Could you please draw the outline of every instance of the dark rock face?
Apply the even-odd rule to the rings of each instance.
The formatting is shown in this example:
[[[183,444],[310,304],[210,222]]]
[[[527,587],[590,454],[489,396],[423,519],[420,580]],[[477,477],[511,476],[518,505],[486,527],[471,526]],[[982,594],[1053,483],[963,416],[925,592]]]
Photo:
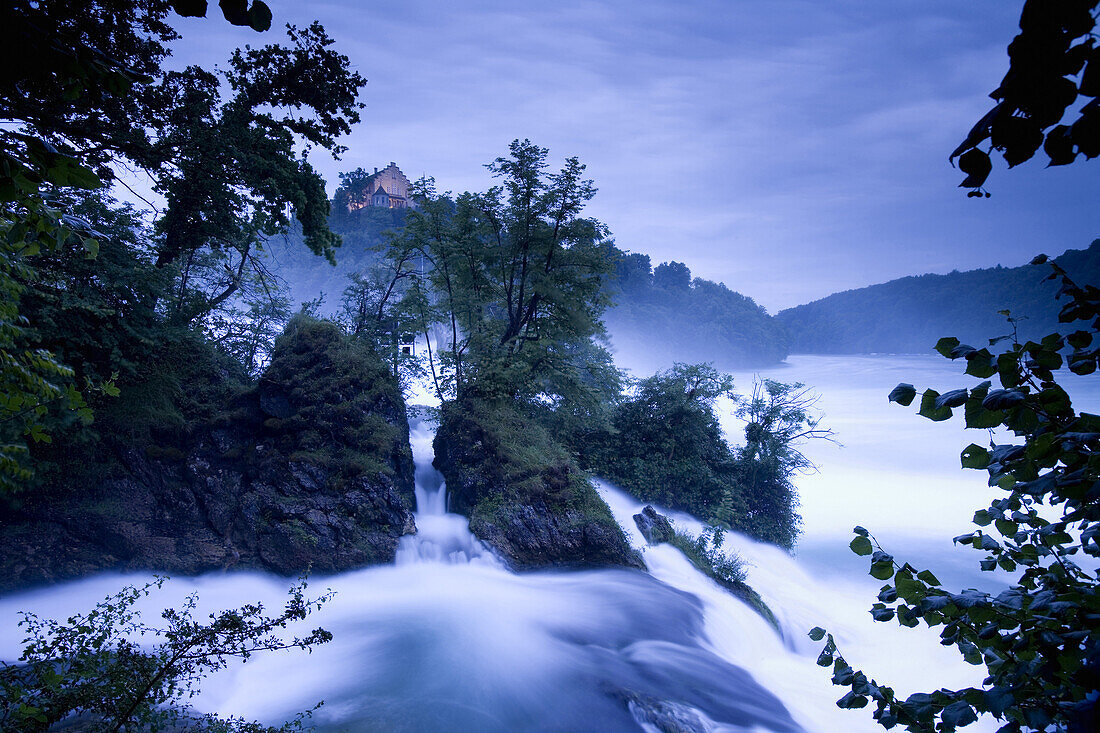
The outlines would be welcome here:
[[[446,405],[435,441],[436,465],[446,479],[451,510],[470,516],[470,531],[488,544],[516,570],[569,566],[598,566],[615,565],[644,568],[641,558],[631,549],[623,533],[604,502],[564,451],[550,440],[541,427],[504,405],[492,406],[469,400]]]
[[[668,519],[654,510],[652,506],[646,505],[641,513],[633,515],[633,519],[649,545],[654,545],[669,541],[674,533],[672,525]]]
[[[308,321],[279,339],[271,366],[258,386],[240,396],[221,420],[197,430],[184,444],[170,447],[115,444],[113,456],[73,455],[71,460],[105,463],[96,485],[59,485],[28,494],[23,505],[0,512],[0,591],[66,580],[100,570],[153,570],[190,574],[233,567],[264,569],[285,575],[333,572],[393,560],[400,536],[413,532],[413,468],[404,403],[392,378],[366,354],[347,353],[342,334],[327,325]]]

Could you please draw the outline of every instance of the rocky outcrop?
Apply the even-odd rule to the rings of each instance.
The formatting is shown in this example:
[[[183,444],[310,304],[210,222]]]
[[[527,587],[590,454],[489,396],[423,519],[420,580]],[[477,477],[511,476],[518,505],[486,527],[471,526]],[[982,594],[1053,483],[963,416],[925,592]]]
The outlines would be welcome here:
[[[507,404],[491,404],[473,399],[446,404],[435,440],[436,465],[447,482],[450,510],[469,516],[471,532],[492,547],[511,567],[519,570],[568,566],[621,566],[645,568],[640,556],[632,550],[612,513],[567,453],[549,437],[543,428]]]
[[[179,445],[130,445],[116,441],[94,455],[72,455],[70,460],[97,463],[97,471],[79,470],[0,512],[0,591],[69,579],[100,570],[152,570],[189,574],[226,568],[260,568],[281,574],[326,573],[393,560],[400,536],[413,532],[413,468],[405,409],[398,387],[384,365],[331,324],[296,318],[278,342],[265,375],[217,417],[196,429]],[[91,474],[98,477],[93,485],[83,484]]]
[[[680,550],[688,560],[701,572],[733,595],[739,598],[752,608],[774,628],[779,635],[783,637],[783,631],[774,614],[757,592],[743,580],[744,574],[740,573],[741,579],[730,577],[728,573],[718,571],[713,563],[713,556],[709,555],[704,546],[700,546],[697,539],[683,532],[677,532],[668,518],[657,512],[652,506],[646,505],[640,513],[633,515],[633,519],[649,545],[668,543]]]
[[[654,545],[670,541],[675,533],[669,519],[655,511],[652,506],[646,505],[640,513],[632,516],[639,530],[649,545]]]

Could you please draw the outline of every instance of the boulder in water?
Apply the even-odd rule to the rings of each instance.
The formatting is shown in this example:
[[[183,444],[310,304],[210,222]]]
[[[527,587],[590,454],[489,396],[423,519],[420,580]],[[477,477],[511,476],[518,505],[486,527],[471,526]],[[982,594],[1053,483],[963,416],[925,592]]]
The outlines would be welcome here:
[[[623,566],[644,569],[642,558],[630,546],[622,530],[608,508],[571,456],[536,422],[505,401],[491,402],[469,397],[444,405],[441,423],[435,439],[435,464],[446,480],[451,510],[468,516],[470,531],[489,546],[515,570],[570,566]]]
[[[632,516],[639,530],[650,546],[670,541],[674,533],[673,527],[667,517],[658,513],[652,506],[648,505],[639,513]]]

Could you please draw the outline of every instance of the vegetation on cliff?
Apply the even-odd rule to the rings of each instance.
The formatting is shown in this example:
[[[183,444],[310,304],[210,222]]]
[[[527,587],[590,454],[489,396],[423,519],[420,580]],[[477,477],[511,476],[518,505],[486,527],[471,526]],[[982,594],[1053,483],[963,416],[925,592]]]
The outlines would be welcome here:
[[[611,416],[609,430],[579,438],[575,444],[583,465],[641,499],[691,513],[705,520],[790,549],[797,538],[800,521],[792,475],[810,465],[797,449],[805,439],[830,437],[829,431],[819,428],[820,416],[814,412],[812,398],[803,386],[768,381],[759,384],[755,393],[746,400],[733,391],[733,380],[708,365],[680,365],[639,382],[633,393],[621,399]],[[718,399],[737,401],[740,416],[746,420],[745,445],[734,448],[724,439],[715,409]]]
[[[336,324],[297,315],[272,347],[270,365],[252,382],[237,371],[220,377],[217,365],[234,363],[210,345],[197,340],[177,345],[175,361],[161,363],[158,381],[124,385],[120,398],[99,408],[98,421],[59,445],[37,453],[39,483],[34,491],[5,499],[0,534],[4,589],[71,578],[102,568],[152,569],[194,573],[229,567],[259,567],[290,576],[308,569],[329,572],[393,560],[399,537],[413,531],[413,468],[404,403],[395,377],[367,343],[343,332]],[[178,390],[163,390],[164,379],[178,381]]]
[[[435,440],[436,464],[447,482],[450,510],[468,515],[471,531],[517,569],[557,566],[619,565],[644,568],[609,509],[591,485],[587,475],[543,427],[505,400],[488,401],[471,396],[446,404]]]

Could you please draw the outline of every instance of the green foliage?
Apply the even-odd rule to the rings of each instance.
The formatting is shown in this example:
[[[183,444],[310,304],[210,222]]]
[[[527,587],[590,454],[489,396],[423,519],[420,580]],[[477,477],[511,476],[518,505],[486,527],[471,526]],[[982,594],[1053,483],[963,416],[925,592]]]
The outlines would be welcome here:
[[[1010,168],[1029,160],[1043,147],[1051,166],[1070,165],[1080,154],[1089,159],[1100,155],[1100,53],[1093,31],[1098,4],[1097,0],[1063,0],[1059,2],[1028,0],[1024,4],[1019,24],[1021,31],[1008,47],[1009,70],[997,89],[989,95],[998,103],[980,119],[950,156],[967,176],[959,186],[969,188],[968,197],[990,196],[982,187],[992,169],[991,152],[999,150]],[[1077,113],[1077,118],[1062,125],[1066,112]],[[987,139],[989,150],[979,148]]]
[[[742,558],[738,554],[726,552],[722,548],[724,533],[721,527],[714,526],[694,538],[682,530],[674,529],[668,543],[680,550],[695,567],[751,607],[779,633],[781,633],[778,621],[770,608],[756,591],[746,583],[746,572]]]
[[[722,550],[723,534],[721,527],[712,527],[694,538],[683,531],[675,529],[668,543],[682,551],[701,572],[725,585],[743,584],[746,578],[743,560],[735,553],[731,554]]]
[[[795,543],[801,521],[797,511],[797,493],[789,478],[796,472],[812,470],[812,465],[798,449],[804,440],[831,437],[831,431],[819,427],[820,419],[815,410],[816,396],[800,384],[789,385],[769,380],[757,381],[751,398],[744,400],[734,392],[732,378],[707,365],[676,365],[670,370],[638,382],[633,395],[622,398],[612,413],[610,429],[577,435],[571,441],[584,466],[620,486],[642,500],[681,510],[791,550]],[[747,422],[745,446],[735,449],[724,440],[715,410],[715,401],[722,396],[739,402],[738,415]]]
[[[72,370],[57,359],[54,353],[28,339],[28,319],[19,306],[27,284],[38,278],[34,257],[75,250],[81,259],[96,257],[100,244],[85,219],[65,214],[42,196],[39,187],[59,181],[85,180],[74,172],[84,170],[87,180],[99,186],[97,178],[69,157],[55,153],[39,141],[22,136],[27,142],[23,159],[4,149],[4,140],[0,141],[0,332],[0,492],[9,493],[20,489],[33,475],[26,461],[29,451],[26,441],[37,443],[51,442],[45,419],[51,407],[60,407],[84,422],[91,422],[91,412]],[[88,391],[117,394],[111,375],[98,384],[86,379],[82,386]]]
[[[532,398],[575,363],[563,352],[602,334],[600,315],[607,302],[602,287],[611,270],[610,243],[604,241],[607,229],[601,224],[580,214],[596,191],[591,181],[583,179],[584,165],[570,157],[558,173],[546,173],[548,150],[518,139],[510,145],[508,157],[498,158],[487,167],[502,183],[481,194],[464,193],[455,200],[436,193],[430,178],[413,186],[418,208],[409,212],[405,231],[391,242],[387,255],[392,262],[424,262],[422,289],[428,296],[422,317],[424,332],[437,325],[445,334],[442,344],[435,338],[436,360],[430,365],[440,398],[454,398],[473,388],[489,399],[507,397]]]
[[[302,145],[340,152],[335,140],[359,120],[356,96],[365,79],[350,70],[350,61],[330,48],[333,42],[317,22],[302,30],[288,25],[289,44],[234,51],[226,71],[216,74],[194,67],[165,73],[160,83],[147,91],[153,103],[166,111],[152,122],[156,137],[153,150],[168,163],[156,175],[157,190],[165,196],[168,206],[156,225],[163,238],[155,259],[158,267],[178,266],[181,278],[173,307],[176,318],[186,323],[220,306],[239,290],[246,273],[265,273],[254,254],[265,238],[286,230],[294,217],[302,226],[304,242],[311,251],[332,261],[340,239],[328,227],[329,204],[322,179],[297,149]],[[223,88],[233,93],[223,100]]]
[[[791,348],[796,353],[926,353],[943,333],[952,333],[968,343],[983,343],[986,337],[1003,329],[1002,309],[1009,308],[1017,318],[1021,338],[1037,340],[1058,327],[1057,285],[1045,282],[1035,269],[1024,266],[1009,268],[999,267],[946,274],[924,274],[831,295],[823,299],[782,311],[775,317],[789,331]],[[1057,259],[1060,265],[1086,282],[1100,282],[1100,239],[1084,250],[1068,250]]]
[[[656,503],[707,518],[718,517],[722,503],[728,497],[740,498],[735,455],[723,438],[714,408],[715,399],[732,394],[733,380],[707,365],[680,365],[641,381],[631,396],[625,397],[617,407],[611,421],[613,428],[590,443],[579,445],[583,465],[619,485],[643,501]],[[721,521],[729,522],[741,506],[731,506]]]
[[[967,361],[967,373],[979,377],[996,375],[1001,387],[994,390],[991,381],[935,396],[931,412],[921,407],[921,414],[933,420],[950,418],[962,406],[967,427],[978,429],[1002,428],[1016,438],[1000,444],[1006,433],[991,433],[989,448],[972,443],[961,454],[962,467],[987,471],[989,485],[1003,492],[973,517],[978,529],[953,539],[982,553],[980,568],[1014,574],[1010,588],[996,595],[973,590],[954,592],[944,588],[932,573],[894,560],[863,527],[857,527],[851,550],[870,557],[870,575],[886,582],[871,613],[875,620],[941,628],[941,643],[955,647],[968,663],[985,666],[989,674],[980,687],[919,693],[900,700],[893,691],[849,667],[830,635],[818,664],[833,665],[833,683],[852,688],[838,703],[841,707],[862,707],[875,703],[874,717],[887,729],[901,724],[911,731],[953,731],[986,712],[1007,724],[1000,730],[1095,730],[1097,689],[1100,683],[1100,591],[1094,563],[1100,555],[1100,452],[1100,416],[1077,411],[1055,373],[1065,365],[1076,374],[1094,374],[1100,355],[1094,344],[1100,334],[1100,288],[1078,285],[1056,261],[1050,277],[1060,281],[1067,300],[1061,311],[1062,323],[1085,322],[1069,335],[1054,333],[1038,341],[1024,341],[1010,335],[1007,348],[996,356],[953,339],[942,339],[936,348],[949,359]],[[911,400],[915,390],[908,384],[894,390]],[[810,637],[821,640],[825,631],[815,628]],[[1005,340],[990,339],[990,347]]]
[[[271,361],[258,386],[262,408],[269,398],[277,404],[286,401],[285,415],[277,408],[271,410],[275,415],[265,423],[266,433],[274,437],[274,447],[284,456],[327,467],[338,467],[346,478],[362,475],[392,474],[391,459],[411,461],[411,453],[398,416],[404,409],[400,391],[384,360],[365,342],[349,336],[337,324],[299,314],[292,319],[272,350]]]
[[[301,730],[303,715],[277,729],[235,718],[196,715],[185,702],[197,693],[200,681],[212,672],[225,668],[232,659],[246,661],[259,652],[288,649],[309,650],[332,639],[332,635],[320,627],[301,637],[286,638],[282,632],[292,623],[302,621],[331,598],[331,591],[315,599],[305,597],[305,581],[292,586],[283,612],[269,616],[260,603],[212,614],[206,624],[193,617],[199,599],[193,594],[178,608],[162,611],[163,626],[144,625],[135,605],[163,583],[163,578],[139,588],[131,586],[104,600],[86,614],[75,615],[62,622],[25,614],[20,624],[26,631],[26,646],[17,664],[0,663],[0,728],[23,733],[48,730],[51,726],[77,724],[81,730],[99,731],[184,729],[198,731],[238,731],[248,733]]]
[[[594,493],[586,477],[570,456],[545,428],[529,418],[514,405],[504,401],[491,402],[471,397],[444,406],[442,432],[460,434],[468,444],[477,447],[471,456],[476,462],[475,472],[481,480],[481,491],[470,495],[460,486],[448,487],[455,510],[490,521],[497,521],[497,511],[511,505],[541,502],[556,508],[585,509]]]
[[[632,352],[632,362],[649,358],[665,362],[688,361],[713,362],[721,368],[780,362],[789,354],[785,329],[750,298],[729,289],[724,284],[693,277],[685,264],[674,262],[662,263],[652,271],[648,255],[617,251],[616,280],[608,286],[614,305],[607,312],[605,320],[617,346]]]
[[[12,491],[31,478],[26,441],[39,445],[51,440],[45,419],[58,408],[69,413],[61,421],[91,422],[91,402],[101,395],[118,395],[109,363],[121,363],[122,374],[172,336],[149,337],[157,306],[170,295],[172,320],[185,323],[215,314],[203,327],[221,329],[216,335],[254,367],[273,318],[241,337],[233,329],[242,318],[268,316],[272,309],[249,298],[248,285],[266,274],[253,255],[261,237],[288,227],[292,214],[301,222],[308,247],[328,257],[339,240],[327,227],[328,204],[322,180],[305,160],[302,145],[339,152],[334,139],[358,119],[356,95],[363,82],[320,27],[288,28],[291,45],[236,51],[220,78],[195,68],[163,73],[160,65],[169,52],[165,45],[178,37],[167,21],[173,10],[186,15],[206,15],[205,1],[135,3],[131,0],[96,0],[74,12],[70,2],[16,0],[0,9],[9,42],[0,50],[0,105],[9,124],[0,131],[0,459],[0,491]],[[138,240],[132,212],[104,213],[107,203],[94,212],[113,220],[115,240],[99,270],[83,260],[98,258],[102,236],[76,208],[95,197],[69,195],[64,189],[94,190],[111,181],[118,163],[145,171],[167,200],[155,265],[165,273],[149,272],[145,234]],[[271,24],[271,12],[264,2],[221,2],[222,13],[229,22],[265,31]],[[62,325],[57,316],[71,307],[78,323]],[[244,294],[244,310],[229,299]],[[28,308],[47,318],[28,319]],[[220,82],[232,93],[224,102]]]

